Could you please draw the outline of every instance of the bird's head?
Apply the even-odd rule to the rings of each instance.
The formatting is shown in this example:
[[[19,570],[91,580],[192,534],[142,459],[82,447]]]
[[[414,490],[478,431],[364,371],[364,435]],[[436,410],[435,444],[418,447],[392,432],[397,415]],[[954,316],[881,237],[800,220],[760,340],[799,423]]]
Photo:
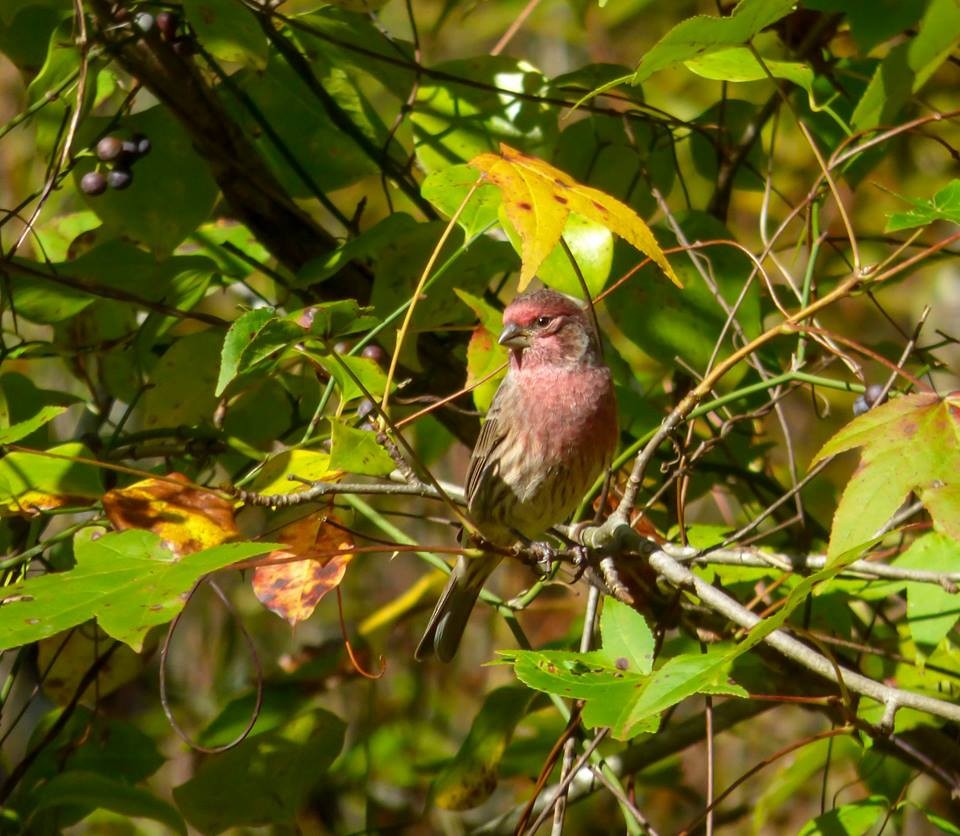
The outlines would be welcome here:
[[[511,365],[517,368],[541,365],[572,366],[599,362],[599,347],[588,312],[582,304],[573,298],[552,290],[544,289],[518,296],[504,311],[503,329],[498,342],[511,350]]]

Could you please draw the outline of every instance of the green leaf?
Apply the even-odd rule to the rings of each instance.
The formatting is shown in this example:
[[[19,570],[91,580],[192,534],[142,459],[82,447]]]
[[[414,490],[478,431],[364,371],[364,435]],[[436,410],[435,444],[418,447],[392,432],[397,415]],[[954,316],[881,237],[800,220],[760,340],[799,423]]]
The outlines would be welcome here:
[[[316,360],[331,376],[335,381],[344,402],[367,396],[377,399],[381,398],[386,388],[386,374],[375,360],[362,357],[325,354],[327,355],[314,355]],[[359,380],[363,388],[355,381]]]
[[[95,618],[106,633],[137,651],[142,649],[144,637],[150,628],[169,621],[184,607],[184,596],[198,579],[211,572],[247,558],[282,547],[267,543],[235,543],[222,545],[186,556],[178,561],[154,533],[135,529],[86,540],[78,537],[75,543],[76,567],[70,571],[36,576],[0,590],[0,650],[32,643]]]
[[[431,277],[415,308],[412,323],[415,330],[430,330],[442,325],[463,324],[470,318],[452,293],[458,289],[479,295],[497,275],[515,269],[517,260],[509,245],[485,236],[475,239],[441,274],[440,270],[460,249],[463,237],[458,230],[452,234],[441,250]],[[376,260],[376,275],[371,302],[378,316],[384,319],[410,300],[418,281],[446,226],[442,221],[420,224],[403,237],[399,237],[382,249]]]
[[[324,104],[289,63],[274,51],[265,70],[245,70],[234,77],[234,82],[252,102],[261,117],[257,119],[242,102],[231,96],[228,104],[231,113],[270,164],[285,190],[295,197],[313,197],[318,189],[326,192],[346,187],[361,178],[379,172],[377,162],[347,133],[333,123]],[[345,72],[317,53],[317,60],[310,62],[310,68],[319,82],[343,112],[378,150],[384,146],[386,130]],[[272,136],[265,132],[261,121],[269,125]],[[236,7],[253,17],[241,4]]]
[[[371,260],[386,246],[410,233],[418,224],[409,214],[398,212],[388,216],[330,253],[307,262],[297,273],[297,287],[307,287],[319,283],[334,275],[348,263],[354,261],[360,263]]]
[[[450,810],[466,810],[479,806],[491,796],[496,787],[499,764],[518,724],[528,711],[536,695],[528,689],[507,686],[498,688],[487,694],[466,738],[455,756],[432,785],[431,796],[439,807]]]
[[[203,47],[216,58],[226,62],[237,63],[263,70],[267,63],[268,47],[266,36],[258,23],[255,15],[243,5],[229,0],[183,0],[183,10]]]
[[[924,85],[960,42],[960,6],[953,0],[930,0],[919,26],[916,35],[895,46],[878,66],[852,117],[853,127],[859,131],[864,131],[882,124],[892,124],[903,107]]]
[[[9,444],[21,440],[66,411],[66,406],[45,406],[31,418],[8,427],[0,429],[0,444]]]
[[[142,421],[145,428],[191,426],[211,421],[217,402],[215,393],[222,336],[219,329],[211,328],[178,339],[165,353],[153,369],[150,376],[153,385],[143,396],[141,409]]]
[[[159,822],[172,831],[183,834],[187,832],[182,818],[174,807],[153,795],[149,790],[132,786],[101,774],[71,770],[49,779],[32,797],[31,814],[57,807],[80,805],[87,808],[108,810],[130,818],[146,818]]]
[[[10,452],[0,460],[0,506],[13,513],[29,512],[33,509],[49,509],[77,504],[86,504],[100,497],[103,492],[99,469],[92,465],[74,461],[75,458],[93,458],[93,454],[82,443],[70,442],[42,452]]]
[[[960,617],[960,595],[953,594],[937,584],[908,582],[906,586],[907,592],[907,620],[913,640],[928,652],[940,643]],[[933,531],[918,539],[894,562],[898,568],[919,569],[939,573],[960,573],[960,542]]]
[[[328,341],[372,328],[378,321],[370,312],[372,308],[363,306],[353,299],[344,299],[315,304],[289,315],[287,319],[306,329],[311,336]]]
[[[238,746],[204,762],[193,778],[173,790],[174,799],[189,823],[205,834],[216,834],[233,827],[291,823],[312,789],[326,781],[326,774],[344,744],[345,724],[331,713],[320,708],[296,716],[282,728],[251,736]]]
[[[755,35],[791,12],[794,6],[794,0],[741,0],[729,17],[694,16],[676,25],[645,54],[638,65],[632,80],[634,84],[639,84],[658,71],[693,58],[729,47],[745,44]]]
[[[703,371],[713,355],[715,343],[723,330],[727,316],[686,252],[667,256],[684,286],[683,291],[664,281],[658,268],[648,264],[618,290],[607,310],[617,327],[644,352],[670,368],[678,356],[694,369]],[[712,275],[720,294],[728,306],[735,304],[752,269],[750,260],[734,248],[721,245],[698,250],[698,257],[706,259],[708,275]],[[715,219],[704,213],[691,212],[677,219],[689,241],[726,241],[732,238],[731,233]],[[738,309],[738,318],[748,338],[758,335],[761,329],[760,290],[758,279],[754,277],[752,287],[747,289]],[[618,275],[636,264],[635,254],[615,260],[613,274]],[[665,247],[673,247],[677,240],[670,232],[657,230],[658,237]],[[744,375],[746,369],[740,368],[725,376],[726,385],[732,385]],[[729,335],[717,357],[721,359],[731,353]]]
[[[816,455],[812,464],[823,459],[858,447],[862,448],[860,465],[844,489],[832,524],[828,556],[833,557],[869,541],[882,528],[911,492],[915,492],[931,514],[936,528],[960,541],[960,517],[956,512],[960,504],[960,395],[954,394],[942,399],[931,391],[896,398],[856,418],[829,440]]]
[[[330,468],[356,474],[378,476],[387,475],[397,467],[394,461],[377,440],[376,433],[366,430],[356,429],[337,421],[332,421],[332,448],[330,456]]]
[[[372,22],[368,6],[364,4],[363,13],[354,12],[328,7],[299,18],[310,28],[298,31],[298,37],[309,49],[323,54],[326,60],[334,65],[376,80],[402,101],[406,100],[417,79],[412,66],[415,59],[413,45],[409,42],[388,34]],[[398,58],[411,66],[396,63]]]
[[[808,821],[798,832],[798,836],[861,836],[869,831],[873,826],[889,809],[889,801],[881,796],[871,796],[869,798],[843,805]]]
[[[885,233],[924,226],[939,220],[960,224],[960,179],[954,179],[928,200],[903,199],[914,206],[910,210],[889,214],[885,229]]]
[[[602,645],[600,649],[586,653],[559,651],[512,651],[501,654],[514,663],[515,676],[530,687],[566,698],[586,700],[582,719],[589,728],[609,727],[614,738],[624,740],[642,733],[654,732],[659,726],[660,713],[696,693],[717,693],[747,696],[746,691],[728,680],[730,666],[737,653],[724,646],[713,646],[704,654],[684,654],[670,659],[652,673],[654,639],[643,617],[626,605],[606,598],[600,626]]]
[[[220,369],[215,391],[218,398],[241,370],[241,357],[267,324],[278,319],[274,309],[265,307],[248,311],[232,323],[225,336],[220,356]]]
[[[459,208],[470,189],[482,180],[476,170],[465,164],[456,164],[433,172],[422,183],[421,194],[447,218],[451,217]],[[478,186],[458,217],[457,223],[465,233],[468,242],[496,223],[501,202],[501,192],[496,186],[486,183]]]
[[[628,605],[608,597],[604,602],[600,623],[604,651],[608,657],[615,659],[616,669],[645,675],[651,672],[653,665],[655,642],[654,636],[642,615]]]
[[[505,364],[508,358],[507,350],[497,342],[502,322],[502,313],[478,296],[455,287],[454,292],[458,298],[476,314],[481,324],[473,331],[467,349],[467,385],[471,386]],[[474,402],[478,409],[486,412],[505,373],[505,368],[502,373],[473,388],[472,392]]]
[[[55,736],[51,746],[38,750],[38,755],[23,778],[21,789],[33,788],[68,770],[95,773],[131,784],[139,783],[155,773],[166,762],[153,739],[131,723],[100,716],[95,719],[91,710],[80,704]],[[31,746],[37,745],[50,732],[54,724],[61,721],[63,709],[56,709],[43,716],[37,724],[31,739]],[[76,821],[90,807],[81,803],[77,805]],[[25,794],[23,808],[30,807],[29,793]],[[94,722],[98,728],[96,734],[89,733]],[[89,668],[89,657],[85,668]]]
[[[664,195],[669,194],[675,178],[674,139],[665,129],[643,122],[631,124],[629,134],[623,122],[604,115],[595,114],[567,126],[560,135],[553,164],[578,181],[605,192],[631,207],[642,217],[649,217],[656,210],[656,202],[648,186],[654,186]]]
[[[312,481],[333,481],[342,474],[332,468],[330,464],[330,454],[324,451],[294,449],[284,451],[270,458],[262,468],[251,486],[252,490],[266,495],[291,493],[303,490],[303,484],[287,477],[293,476]]]
[[[151,152],[135,162],[133,185],[122,191],[111,189],[99,196],[80,195],[111,233],[142,243],[162,257],[169,255],[180,242],[210,215],[219,190],[207,166],[193,149],[192,141],[166,107],[156,106],[128,117],[122,121],[115,132],[124,137],[138,132],[150,138]],[[95,159],[87,156],[78,159],[73,173],[78,189],[81,178],[95,167]],[[106,119],[87,119],[84,128],[85,134],[91,140],[111,123]]]
[[[515,93],[547,95],[547,83],[543,75],[530,64],[504,56],[481,56],[438,64],[433,69],[439,74],[476,81],[500,89],[492,90],[449,81],[439,77],[421,79],[412,117],[417,158],[428,174],[458,163],[465,163],[484,152],[497,152],[501,140],[528,153],[544,156],[555,141],[557,130],[556,110],[550,105],[511,95]]]
[[[925,2],[903,2],[903,0],[805,0],[804,7],[819,10],[832,14],[840,12],[846,15],[853,38],[863,54],[868,53],[873,47],[912,26],[919,20],[924,11]]]
[[[591,295],[596,296],[604,287],[610,275],[614,251],[614,234],[604,225],[571,212],[567,219],[562,236],[566,242]],[[537,276],[546,286],[581,299],[585,296],[576,271],[562,245],[558,244],[543,261],[537,269]],[[522,251],[521,239],[501,206],[500,221],[518,255]]]

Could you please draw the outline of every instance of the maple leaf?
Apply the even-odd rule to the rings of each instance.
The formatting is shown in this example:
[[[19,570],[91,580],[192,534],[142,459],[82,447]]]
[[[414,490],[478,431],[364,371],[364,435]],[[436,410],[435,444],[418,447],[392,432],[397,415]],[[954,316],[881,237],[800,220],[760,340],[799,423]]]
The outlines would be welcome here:
[[[812,463],[858,447],[862,448],[860,463],[843,492],[832,525],[828,555],[834,557],[869,541],[878,533],[911,493],[915,493],[931,515],[935,528],[960,542],[960,394],[959,390],[943,398],[932,392],[917,393],[894,399],[856,418],[830,439],[817,454]]]
[[[272,552],[266,557],[266,561],[298,557],[302,559],[283,563],[268,564],[256,567],[252,581],[253,590],[258,599],[269,609],[289,622],[293,626],[309,618],[324,595],[339,585],[353,556],[353,540],[349,534],[328,522],[331,516],[328,512],[319,512],[286,525],[275,535],[275,539],[286,544],[286,548]]]
[[[108,519],[117,530],[139,529],[152,531],[160,537],[167,548],[179,557],[213,547],[236,537],[238,533],[234,517],[234,506],[232,501],[212,492],[193,487],[185,475],[173,471],[162,479],[148,478],[125,488],[108,491],[102,498],[103,506]]]
[[[518,290],[523,291],[536,274],[542,263],[559,243],[571,211],[601,224],[651,258],[677,286],[682,286],[647,224],[628,206],[603,191],[581,184],[562,171],[537,158],[528,156],[501,142],[500,154],[486,153],[474,157],[468,164],[484,173],[487,179],[502,190],[504,212],[520,236],[522,265]]]

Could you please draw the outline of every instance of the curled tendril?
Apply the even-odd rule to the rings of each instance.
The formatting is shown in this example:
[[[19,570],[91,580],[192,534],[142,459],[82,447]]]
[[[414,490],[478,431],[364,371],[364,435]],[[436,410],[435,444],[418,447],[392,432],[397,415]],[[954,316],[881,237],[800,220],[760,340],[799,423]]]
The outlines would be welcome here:
[[[222,590],[212,579],[209,584],[227,610],[235,619],[249,650],[256,674],[256,697],[254,706],[247,724],[241,733],[228,743],[211,747],[204,746],[192,739],[175,718],[169,703],[166,679],[166,664],[170,643],[187,606],[199,588],[207,578],[201,578],[194,585],[188,594],[184,606],[171,622],[161,649],[159,664],[159,688],[162,707],[171,727],[182,740],[195,751],[207,754],[215,754],[227,751],[239,745],[248,737],[260,715],[263,699],[263,690],[264,686],[262,666],[253,639]]]
[[[351,663],[354,668],[359,674],[365,678],[373,680],[379,679],[384,675],[386,668],[386,663],[385,658],[381,655],[379,659],[379,671],[376,673],[372,673],[365,670],[357,658],[354,652],[350,641],[348,637],[343,612],[342,595],[339,585],[336,589],[337,597],[339,622],[342,636],[347,653]]]

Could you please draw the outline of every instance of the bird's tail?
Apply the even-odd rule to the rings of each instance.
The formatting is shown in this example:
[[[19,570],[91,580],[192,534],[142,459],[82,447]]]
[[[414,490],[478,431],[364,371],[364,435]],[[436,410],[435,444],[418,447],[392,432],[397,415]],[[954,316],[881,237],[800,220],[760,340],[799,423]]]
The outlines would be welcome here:
[[[477,558],[459,557],[445,588],[431,616],[425,632],[415,652],[415,659],[422,660],[434,654],[443,662],[450,662],[457,651],[469,617],[484,583],[502,559],[494,554]]]

